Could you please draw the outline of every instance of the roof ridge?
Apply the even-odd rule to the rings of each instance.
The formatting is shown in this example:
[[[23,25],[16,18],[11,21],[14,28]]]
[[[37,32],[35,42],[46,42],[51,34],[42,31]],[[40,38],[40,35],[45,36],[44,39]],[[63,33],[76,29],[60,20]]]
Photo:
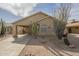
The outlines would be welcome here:
[[[25,17],[12,23],[12,24],[16,24],[15,23],[23,20],[27,18],[31,17],[40,13],[47,16],[51,17],[53,16],[51,16],[46,13],[39,11],[41,12],[37,12],[31,15]],[[53,18],[55,18],[54,16]]]

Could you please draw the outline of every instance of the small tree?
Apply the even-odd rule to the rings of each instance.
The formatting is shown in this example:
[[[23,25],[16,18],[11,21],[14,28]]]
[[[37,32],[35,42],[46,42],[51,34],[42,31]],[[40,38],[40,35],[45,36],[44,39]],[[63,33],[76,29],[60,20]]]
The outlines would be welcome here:
[[[71,47],[71,45],[67,37],[68,37],[67,34],[68,36],[68,31],[66,27],[67,21],[69,19],[71,7],[71,4],[60,4],[60,7],[55,13],[56,16],[58,20],[55,20],[54,23],[55,26],[54,26],[56,34],[59,39],[62,39],[62,36],[65,44],[66,45]],[[74,47],[73,45],[72,47]],[[59,17],[57,17],[57,16],[58,16]]]
[[[5,23],[1,18],[1,33],[0,34],[3,35],[4,35],[6,31]]]
[[[65,25],[66,23],[60,20],[54,20],[54,27],[56,34],[60,40],[62,38],[65,27]]]
[[[61,3],[59,8],[54,12],[54,14],[58,20],[55,20],[54,23],[55,31],[59,39],[61,39],[63,35],[63,33],[66,27],[67,21],[69,19],[71,7],[71,4],[67,4],[63,3],[65,4]]]

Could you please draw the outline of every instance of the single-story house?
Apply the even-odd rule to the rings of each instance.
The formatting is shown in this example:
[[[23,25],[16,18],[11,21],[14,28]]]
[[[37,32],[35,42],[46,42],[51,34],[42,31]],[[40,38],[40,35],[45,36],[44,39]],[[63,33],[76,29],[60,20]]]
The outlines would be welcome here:
[[[66,26],[68,30],[69,33],[74,33],[79,34],[79,22],[73,22],[66,25]]]
[[[53,20],[57,20],[56,19],[55,17],[52,17],[42,12],[37,12],[39,13],[36,13],[30,16],[24,18],[13,23],[13,28],[12,26],[13,30],[13,35],[21,34],[26,33],[30,34],[31,33],[31,29],[30,25],[32,25],[32,22],[35,22],[39,24],[40,25],[40,29],[39,30],[38,35],[54,35],[55,34],[54,29],[54,25],[53,27],[54,23],[53,25]]]

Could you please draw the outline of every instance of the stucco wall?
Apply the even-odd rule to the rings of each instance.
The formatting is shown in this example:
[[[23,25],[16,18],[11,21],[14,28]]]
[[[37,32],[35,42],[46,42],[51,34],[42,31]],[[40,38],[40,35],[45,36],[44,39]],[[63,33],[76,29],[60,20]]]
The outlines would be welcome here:
[[[39,33],[39,35],[54,35],[55,33],[54,31],[53,20],[55,20],[49,17],[39,22],[40,26]]]
[[[79,27],[70,27],[71,29],[71,33],[74,33],[79,34]],[[68,29],[69,29],[69,28],[68,27]]]
[[[13,25],[12,28],[12,35],[15,36],[16,36],[16,25]]]
[[[14,23],[13,26],[14,24],[13,29],[13,34],[16,34],[16,25],[22,25],[27,26],[31,24],[33,23],[31,22],[38,22],[40,25],[40,30],[38,34],[41,35],[54,35],[55,34],[54,31],[53,26],[53,22],[54,18],[52,17],[48,17],[50,16],[40,13],[35,15],[34,15],[30,17],[25,18],[22,20]],[[19,30],[23,30],[22,29],[20,26],[18,29],[18,32],[22,32]],[[27,28],[26,31],[28,30]],[[30,30],[29,29],[29,31],[30,31]]]

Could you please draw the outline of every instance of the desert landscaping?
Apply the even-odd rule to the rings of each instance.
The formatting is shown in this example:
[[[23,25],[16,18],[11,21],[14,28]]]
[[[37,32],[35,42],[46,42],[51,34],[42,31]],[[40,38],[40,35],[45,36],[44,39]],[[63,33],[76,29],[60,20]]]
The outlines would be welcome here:
[[[61,40],[59,42],[58,40],[53,38],[53,40],[51,36],[51,38],[47,37],[35,39],[33,39],[26,45],[22,51],[21,50],[20,57],[21,55],[24,56],[30,56],[28,55],[35,56],[39,56],[37,55],[42,56],[79,56],[79,45],[78,47],[79,39],[79,35],[77,34],[69,34],[69,41],[77,47],[75,48],[70,48],[65,45]]]
[[[16,41],[10,34],[9,38],[5,39],[1,41],[0,42],[0,55],[4,56],[8,55],[6,56],[13,56],[11,55],[16,56],[16,55],[19,56],[79,56],[79,45],[78,47],[79,39],[79,35],[77,34],[69,34],[69,38],[68,36],[70,42],[76,46],[76,48],[70,48],[65,45],[62,41],[63,40],[59,40],[51,37],[46,37],[42,36],[44,37],[39,37],[36,39],[33,38],[33,37],[26,35],[19,35],[17,39]]]
[[[4,4],[0,4],[0,13],[1,11],[0,16],[1,16],[0,19],[0,56],[79,56],[79,22],[78,18],[77,16],[79,15],[75,16],[71,16],[75,14],[75,12],[73,10],[77,8],[76,6],[79,6],[79,4],[71,3],[44,3],[46,4],[42,3],[37,3],[37,4],[35,3],[31,4],[33,3],[27,4],[29,3],[15,3],[11,4],[5,3]],[[7,4],[8,7],[6,9],[4,8]],[[75,18],[76,16],[77,18]]]

